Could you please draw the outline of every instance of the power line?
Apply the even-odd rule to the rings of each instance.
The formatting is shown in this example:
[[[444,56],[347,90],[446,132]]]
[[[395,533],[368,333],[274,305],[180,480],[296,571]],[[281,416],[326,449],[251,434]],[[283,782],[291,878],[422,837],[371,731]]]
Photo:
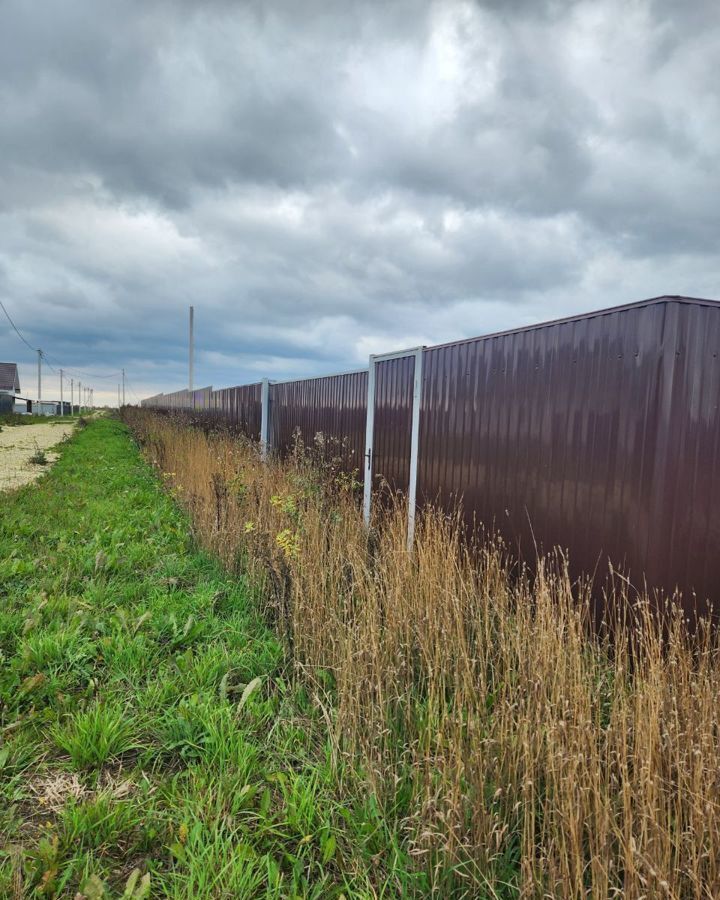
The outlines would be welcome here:
[[[15,333],[25,345],[33,352],[39,353],[40,357],[55,375],[59,374],[56,366],[64,371],[77,375],[79,377],[95,379],[104,379],[117,378],[121,373],[120,369],[119,371],[106,374],[95,374],[86,372],[68,367],[62,366],[55,360],[55,367],[51,362],[51,358],[43,351],[39,348],[33,347],[20,331],[10,315],[2,300],[0,300],[0,308],[3,312]]]
[[[19,330],[10,316],[1,299],[0,302],[0,306],[11,325],[14,330],[18,336],[29,349],[34,352],[37,352],[37,348],[32,347]]]
[[[116,378],[121,375],[121,371],[119,370],[115,372],[107,374],[99,374],[84,372],[81,370],[68,369],[68,371],[71,371],[88,378],[97,379],[95,378],[104,379]]]
[[[139,404],[141,401],[137,394],[132,385],[129,381],[126,375],[126,385],[130,390]]]
[[[54,374],[58,375],[58,371],[52,366],[43,350],[39,350],[41,357]]]
[[[107,374],[96,374],[66,366],[61,366],[65,371],[70,372],[81,377],[96,379],[97,378],[103,379],[116,378],[121,374],[121,369]],[[47,355],[43,352],[43,358],[48,359]],[[55,365],[60,365],[56,360]]]

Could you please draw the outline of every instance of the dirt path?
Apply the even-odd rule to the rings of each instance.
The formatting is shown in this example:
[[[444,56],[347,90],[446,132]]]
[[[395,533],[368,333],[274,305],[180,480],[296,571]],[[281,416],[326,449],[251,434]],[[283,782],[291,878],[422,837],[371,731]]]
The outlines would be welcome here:
[[[12,490],[34,480],[47,470],[47,466],[30,463],[30,458],[39,450],[47,451],[56,445],[73,430],[73,425],[59,422],[16,426],[3,426],[0,432],[0,491]],[[47,452],[46,454],[49,464],[57,458],[57,453]]]

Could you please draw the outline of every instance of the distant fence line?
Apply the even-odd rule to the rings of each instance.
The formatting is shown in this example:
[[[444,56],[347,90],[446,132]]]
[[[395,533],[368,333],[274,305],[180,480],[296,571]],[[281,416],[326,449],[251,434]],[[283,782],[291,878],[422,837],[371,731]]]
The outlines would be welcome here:
[[[142,407],[213,413],[275,452],[288,452],[298,431],[308,445],[319,435],[341,447],[344,466],[363,473],[365,513],[368,517],[373,487],[380,478],[408,494],[412,532],[415,505],[430,502],[451,507],[461,500],[465,516],[496,527],[521,555],[558,546],[567,549],[575,571],[606,573],[608,559],[637,586],[681,589],[688,609],[720,592],[720,303],[681,297],[664,297],[464,341],[373,356],[366,370],[283,382],[264,381],[235,387],[160,394],[142,401]]]

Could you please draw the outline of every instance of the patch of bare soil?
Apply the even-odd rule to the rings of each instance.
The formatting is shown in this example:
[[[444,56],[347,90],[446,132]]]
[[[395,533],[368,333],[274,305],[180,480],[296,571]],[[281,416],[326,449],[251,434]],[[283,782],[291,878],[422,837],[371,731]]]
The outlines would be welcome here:
[[[38,478],[57,457],[57,453],[51,450],[72,432],[73,424],[59,422],[17,426],[4,426],[0,432],[0,491],[13,490]],[[30,462],[38,454],[44,454],[46,461],[45,465]]]

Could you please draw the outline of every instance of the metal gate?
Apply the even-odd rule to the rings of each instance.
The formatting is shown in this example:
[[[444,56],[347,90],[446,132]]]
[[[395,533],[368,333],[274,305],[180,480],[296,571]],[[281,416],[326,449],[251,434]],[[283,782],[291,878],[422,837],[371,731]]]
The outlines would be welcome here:
[[[382,478],[393,491],[402,491],[408,495],[408,547],[411,548],[414,532],[418,462],[419,427],[422,378],[423,348],[419,347],[393,353],[370,356],[369,364],[364,483],[364,515],[366,524],[370,522],[373,485]]]

